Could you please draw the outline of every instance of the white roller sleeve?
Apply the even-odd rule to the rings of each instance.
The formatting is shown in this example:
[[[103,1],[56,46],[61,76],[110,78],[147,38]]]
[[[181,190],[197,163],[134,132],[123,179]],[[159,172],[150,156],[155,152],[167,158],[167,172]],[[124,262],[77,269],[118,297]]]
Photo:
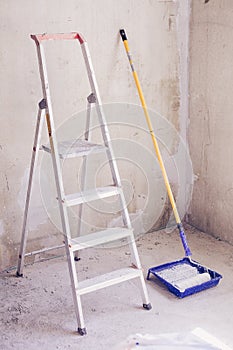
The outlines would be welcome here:
[[[183,292],[188,288],[190,288],[201,284],[211,280],[211,275],[210,277],[209,273],[202,273],[190,278],[186,279],[176,282],[175,287],[179,289],[182,293]]]

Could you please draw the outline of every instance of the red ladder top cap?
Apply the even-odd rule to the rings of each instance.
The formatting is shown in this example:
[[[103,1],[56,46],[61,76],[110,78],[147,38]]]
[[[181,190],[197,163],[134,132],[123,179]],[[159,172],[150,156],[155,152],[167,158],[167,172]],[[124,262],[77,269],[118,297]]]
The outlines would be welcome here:
[[[49,33],[37,34],[31,35],[31,38],[37,42],[40,43],[41,41],[54,40],[73,40],[78,39],[81,45],[85,40],[82,35],[76,32],[72,32],[70,33],[66,33],[48,34]]]

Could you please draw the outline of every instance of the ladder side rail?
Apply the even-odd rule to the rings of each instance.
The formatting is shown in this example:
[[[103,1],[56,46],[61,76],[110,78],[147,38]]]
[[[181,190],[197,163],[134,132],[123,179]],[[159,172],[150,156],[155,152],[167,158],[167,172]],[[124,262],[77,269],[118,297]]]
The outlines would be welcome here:
[[[37,51],[40,70],[40,74],[42,86],[43,93],[47,103],[46,114],[46,118],[50,144],[54,172],[60,213],[63,233],[64,234],[65,246],[68,263],[69,272],[71,281],[72,293],[74,302],[75,312],[78,324],[82,330],[84,327],[84,321],[80,297],[78,297],[76,291],[78,287],[78,281],[75,264],[73,252],[70,251],[69,244],[71,237],[67,208],[63,204],[64,192],[64,188],[62,178],[62,173],[58,150],[58,147],[56,138],[54,121],[53,116],[51,99],[47,73],[45,57],[42,45],[40,43],[36,43],[37,45]]]
[[[28,234],[27,223],[28,225],[28,215],[31,196],[32,187],[34,175],[34,170],[37,166],[38,154],[40,143],[42,131],[43,123],[44,125],[45,110],[43,110],[39,106],[38,110],[36,126],[33,146],[30,166],[28,186],[27,190],[23,221],[21,240],[18,259],[17,268],[17,273],[16,271],[17,276],[22,276],[23,274],[24,261]]]
[[[126,202],[122,187],[121,181],[118,168],[112,147],[111,140],[105,116],[103,109],[98,87],[93,67],[92,62],[87,43],[83,42],[81,45],[82,51],[88,74],[88,76],[92,91],[94,92],[96,99],[96,106],[97,112],[100,122],[102,134],[104,141],[105,145],[107,148],[107,153],[112,174],[113,179],[116,185],[121,189],[120,194],[120,199],[122,207],[122,217],[124,225],[128,228],[132,230],[132,226],[128,211]],[[132,264],[141,270],[141,264],[135,241],[134,237],[128,237],[128,243],[130,248]]]
[[[102,106],[102,104],[99,92],[98,85],[96,80],[92,63],[88,47],[86,42],[81,44],[82,50],[87,70],[88,74],[89,81],[92,89],[96,97],[96,107],[101,126],[101,129],[105,145],[107,148],[108,157],[113,178],[114,184],[121,188],[122,186],[120,177],[113,150],[110,136],[106,120]],[[122,190],[121,198],[124,216],[124,223],[130,230],[132,227],[128,213],[126,202]]]
[[[42,86],[43,94],[47,104],[46,109],[46,119],[49,138],[50,145],[54,171],[55,177],[56,187],[58,198],[59,207],[62,220],[62,227],[64,235],[68,235],[69,237],[70,232],[68,222],[66,216],[66,209],[64,210],[63,206],[63,202],[65,195],[63,183],[62,178],[62,173],[59,155],[54,122],[52,107],[50,92],[47,73],[45,57],[44,52],[42,45],[38,44],[37,47],[37,51],[40,70],[40,75]]]

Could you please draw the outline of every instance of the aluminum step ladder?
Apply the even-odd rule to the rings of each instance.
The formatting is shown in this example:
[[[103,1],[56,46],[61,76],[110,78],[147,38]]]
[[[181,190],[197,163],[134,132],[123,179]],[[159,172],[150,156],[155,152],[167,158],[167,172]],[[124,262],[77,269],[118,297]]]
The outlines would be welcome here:
[[[151,309],[140,261],[135,241],[132,227],[122,187],[118,169],[111,143],[109,132],[103,109],[87,43],[81,34],[75,33],[66,34],[46,34],[30,35],[36,44],[43,97],[39,104],[29,177],[26,199],[21,240],[17,270],[17,276],[23,276],[24,259],[26,255],[26,243],[28,234],[27,223],[34,169],[37,161],[39,148],[51,154],[56,185],[57,197],[67,258],[75,310],[78,326],[78,332],[81,336],[86,334],[81,300],[81,296],[90,292],[126,281],[134,279],[139,279],[141,295],[144,309]],[[49,40],[75,40],[80,44],[86,67],[92,93],[88,97],[87,116],[86,127],[84,140],[75,140],[58,143],[56,135],[45,58],[43,43]],[[131,266],[83,281],[79,281],[76,269],[75,255],[78,260],[77,251],[92,247],[121,239],[126,239],[130,249],[131,259]],[[68,214],[68,207],[79,205],[79,217],[81,218],[83,204],[95,200],[118,195],[121,205],[121,211],[124,227],[112,228],[80,236],[81,222],[79,218],[79,231],[76,238],[72,238]],[[113,182],[112,185],[85,191],[86,160],[89,154],[95,153],[106,152]],[[65,195],[62,172],[61,159],[83,157],[83,162],[81,182],[82,192],[69,195]],[[92,105],[95,105],[97,113],[104,145],[90,143],[90,117]],[[49,140],[49,145],[40,145],[43,123],[46,118]]]

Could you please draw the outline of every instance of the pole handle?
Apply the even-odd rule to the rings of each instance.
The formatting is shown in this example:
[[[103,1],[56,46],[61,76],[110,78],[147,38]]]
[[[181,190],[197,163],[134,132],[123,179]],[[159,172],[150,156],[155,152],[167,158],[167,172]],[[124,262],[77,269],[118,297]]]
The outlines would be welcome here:
[[[124,29],[120,29],[120,32],[119,30],[122,39],[123,41],[127,40],[127,37]]]
[[[157,140],[155,136],[150,118],[149,114],[144,97],[140,84],[137,74],[133,65],[132,57],[129,53],[129,49],[127,37],[124,29],[121,29],[120,32],[130,64],[132,71],[134,79],[138,92],[141,103],[148,126],[153,143],[154,147],[158,160],[162,173],[166,188],[174,214],[179,231],[181,240],[185,251],[186,256],[190,256],[191,254],[182,225],[176,205],[167,174],[162,157],[160,151]]]

